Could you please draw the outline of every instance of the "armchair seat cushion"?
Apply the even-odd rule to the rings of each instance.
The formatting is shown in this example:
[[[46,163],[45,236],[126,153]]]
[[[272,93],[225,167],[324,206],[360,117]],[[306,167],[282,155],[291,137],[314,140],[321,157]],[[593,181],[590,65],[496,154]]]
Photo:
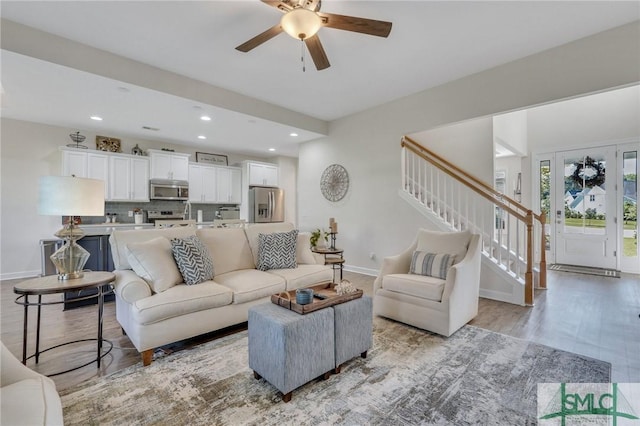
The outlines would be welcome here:
[[[153,296],[138,300],[134,304],[136,308],[134,311],[134,316],[137,323],[145,325],[162,321],[170,318],[182,316],[191,313],[227,305],[231,304],[233,299],[233,294],[230,289],[211,281],[206,281],[199,284],[191,285],[179,284]]]
[[[427,276],[411,274],[391,274],[383,276],[382,283],[382,288],[386,290],[411,296],[434,301],[441,302],[446,281],[438,278]]]

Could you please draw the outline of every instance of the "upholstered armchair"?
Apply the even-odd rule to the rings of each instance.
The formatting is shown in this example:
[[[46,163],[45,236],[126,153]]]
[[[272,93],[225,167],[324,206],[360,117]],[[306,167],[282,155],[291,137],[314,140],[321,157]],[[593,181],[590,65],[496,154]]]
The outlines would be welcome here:
[[[445,336],[451,335],[477,315],[478,307],[481,253],[481,237],[468,231],[458,232],[438,232],[420,229],[412,245],[398,255],[385,258],[373,288],[374,299],[373,308],[374,314],[392,319]]]

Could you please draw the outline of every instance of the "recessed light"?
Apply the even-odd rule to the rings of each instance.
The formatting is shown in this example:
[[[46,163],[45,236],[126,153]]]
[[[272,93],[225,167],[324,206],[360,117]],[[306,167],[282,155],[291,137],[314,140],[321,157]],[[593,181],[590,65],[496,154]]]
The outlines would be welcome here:
[[[102,117],[96,116],[91,116],[90,119],[97,121],[102,121],[103,119]]]
[[[200,135],[196,138],[203,140],[207,139],[206,138],[206,136],[202,135]]]
[[[268,151],[273,152],[277,150],[274,148],[269,148]]]
[[[291,135],[289,136],[296,137],[298,136],[298,133],[293,132],[289,134]]]
[[[211,117],[206,115],[204,115],[200,117],[201,120],[206,121],[211,121]]]

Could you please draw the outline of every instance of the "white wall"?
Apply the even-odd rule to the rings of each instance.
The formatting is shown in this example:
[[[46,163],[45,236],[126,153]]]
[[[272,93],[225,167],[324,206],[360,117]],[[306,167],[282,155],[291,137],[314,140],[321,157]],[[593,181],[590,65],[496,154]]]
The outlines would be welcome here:
[[[304,144],[300,149],[298,189],[299,197],[299,224],[301,229],[309,229],[327,225],[329,217],[334,217],[341,224],[337,242],[345,251],[346,264],[353,270],[376,272],[384,256],[395,254],[410,244],[417,228],[429,226],[424,218],[400,199],[397,193],[400,188],[400,137],[449,124],[515,110],[640,82],[640,26],[637,22],[547,51],[373,108],[331,123],[328,137]],[[351,183],[348,193],[342,201],[334,203],[324,200],[319,189],[319,179],[324,168],[333,163],[343,164],[349,172]],[[493,176],[493,149],[460,144],[435,149],[447,149],[446,157],[455,152],[455,162],[487,166],[488,170],[478,170],[482,175]],[[375,259],[368,258],[370,253],[375,253]]]
[[[76,130],[73,129],[2,118],[0,122],[0,151],[1,155],[0,172],[1,205],[0,210],[0,279],[7,279],[38,275],[41,270],[39,239],[55,238],[53,234],[62,227],[59,217],[41,216],[37,214],[38,178],[44,175],[59,175],[61,170],[61,155],[58,148],[72,142],[68,135]],[[195,161],[195,151],[203,149],[154,141],[129,138],[122,138],[122,151],[128,154],[135,143],[145,150],[149,148],[166,148],[181,152],[192,154],[191,161]],[[95,133],[79,130],[86,136],[85,145],[95,150]],[[295,168],[288,166],[283,176],[283,182],[295,182]],[[229,155],[229,165],[247,159],[269,161],[263,158],[251,158]],[[287,200],[295,205],[295,191],[291,191]],[[116,137],[120,135],[107,133],[102,135]],[[291,164],[293,160],[285,160],[283,165]],[[287,214],[295,215],[295,210]]]
[[[528,152],[527,133],[527,110],[522,110],[500,115],[493,117],[494,131],[494,142],[498,143],[510,149],[512,152],[521,156]]]

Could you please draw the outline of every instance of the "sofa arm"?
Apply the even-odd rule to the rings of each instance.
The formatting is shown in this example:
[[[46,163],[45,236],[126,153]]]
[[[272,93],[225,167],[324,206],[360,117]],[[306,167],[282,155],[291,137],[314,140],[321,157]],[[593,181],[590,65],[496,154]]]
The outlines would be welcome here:
[[[373,289],[374,296],[376,292],[382,285],[382,280],[385,275],[403,273],[408,273],[410,268],[412,255],[417,246],[417,238],[411,246],[406,249],[401,253],[397,255],[384,258],[378,275],[374,282]]]
[[[113,272],[116,276],[114,287],[116,294],[123,300],[131,304],[141,299],[148,297],[152,295],[152,291],[149,285],[140,277],[131,270],[117,270]]]

